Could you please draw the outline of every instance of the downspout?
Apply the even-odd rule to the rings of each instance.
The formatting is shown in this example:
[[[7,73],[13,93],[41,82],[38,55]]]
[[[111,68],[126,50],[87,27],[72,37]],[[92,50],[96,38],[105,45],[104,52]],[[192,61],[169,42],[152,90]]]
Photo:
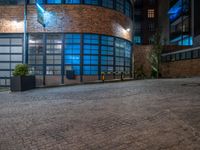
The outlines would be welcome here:
[[[26,61],[27,47],[27,0],[24,0],[24,35],[23,39],[24,37],[23,44],[23,63],[28,63]]]

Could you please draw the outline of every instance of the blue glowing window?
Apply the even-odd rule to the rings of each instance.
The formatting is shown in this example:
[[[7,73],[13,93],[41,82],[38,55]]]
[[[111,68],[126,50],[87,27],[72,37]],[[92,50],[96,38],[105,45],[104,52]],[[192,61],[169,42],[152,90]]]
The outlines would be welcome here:
[[[84,34],[84,44],[99,44],[99,36],[97,35],[88,34]]]
[[[101,59],[101,65],[113,65],[113,57],[109,56],[102,56]]]
[[[78,55],[66,55],[65,58],[65,64],[69,65],[70,63],[70,65],[75,64],[77,65],[80,64],[80,56]]]
[[[80,0],[65,0],[65,3],[68,4],[80,4]]]
[[[66,45],[65,48],[65,52],[64,50],[65,54],[80,54],[80,45]]]
[[[101,39],[101,44],[104,45],[108,45],[113,46],[114,44],[114,38],[109,36],[102,36]]]
[[[31,4],[35,4],[36,2],[40,4],[43,4],[44,2],[44,0],[29,0],[30,5]]]
[[[113,8],[113,4],[114,6],[113,0],[102,0],[102,6],[110,8]]]
[[[84,0],[84,3],[87,4],[98,5],[98,0]]]
[[[82,41],[81,40],[80,34],[66,34],[65,37],[66,38],[65,42],[69,44],[70,43],[74,43],[72,44],[76,43],[78,44]]]
[[[113,55],[114,52],[114,48],[110,46],[101,46],[101,54],[104,55]]]
[[[98,73],[98,66],[85,66],[84,65],[83,70],[84,75],[97,75]]]
[[[80,66],[72,66],[72,70],[74,70],[75,71],[75,75],[80,75]]]
[[[47,0],[47,4],[61,4],[61,0]]]
[[[134,36],[134,43],[137,44],[141,44],[141,36]]]
[[[98,65],[98,56],[84,56],[83,60],[84,58],[84,64],[87,65]]]
[[[99,47],[96,45],[84,45],[84,54],[98,54]]]
[[[172,7],[170,9],[168,12],[170,20],[170,21],[174,21],[178,16],[180,16],[182,9],[182,0],[178,0],[176,4]]]

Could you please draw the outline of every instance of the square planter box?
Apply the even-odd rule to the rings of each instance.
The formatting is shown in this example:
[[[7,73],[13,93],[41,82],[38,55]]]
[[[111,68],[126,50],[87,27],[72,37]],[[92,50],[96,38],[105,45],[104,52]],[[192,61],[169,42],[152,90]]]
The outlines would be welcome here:
[[[14,77],[11,77],[11,87],[10,87],[12,92],[22,91],[31,90],[29,89],[34,89],[36,84],[35,77],[36,76],[18,76]]]

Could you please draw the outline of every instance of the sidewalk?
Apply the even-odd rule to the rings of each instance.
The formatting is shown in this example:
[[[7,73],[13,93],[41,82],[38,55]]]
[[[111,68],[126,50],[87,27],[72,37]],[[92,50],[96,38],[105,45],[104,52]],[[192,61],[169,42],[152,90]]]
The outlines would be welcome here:
[[[124,78],[122,81],[121,79],[107,80],[104,81],[100,80],[93,81],[83,82],[78,83],[66,84],[54,85],[50,86],[36,87],[39,88],[51,88],[55,87],[70,86],[80,85],[89,84],[95,84],[106,83],[121,82],[136,80],[133,78]]]
[[[4,88],[5,87],[0,87],[0,92],[8,91],[10,89],[6,87]]]

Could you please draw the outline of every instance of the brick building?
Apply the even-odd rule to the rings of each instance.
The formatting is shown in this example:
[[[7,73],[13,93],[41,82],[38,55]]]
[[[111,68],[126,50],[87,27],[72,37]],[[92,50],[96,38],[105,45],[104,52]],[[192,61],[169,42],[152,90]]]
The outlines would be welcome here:
[[[169,9],[168,13],[170,22],[170,44],[177,45],[193,45],[192,32],[192,12],[191,10],[192,4],[190,0],[170,0],[169,3]]]
[[[12,75],[12,71],[17,64],[22,63],[28,64],[30,73],[36,75],[38,86],[47,85],[55,85],[86,81],[91,80],[99,80],[103,71],[107,76],[107,78],[113,79],[119,77],[117,73],[123,72],[126,76],[130,77],[132,72],[132,57],[133,13],[133,3],[129,0],[44,0],[38,0],[38,7],[36,7],[35,0],[29,0],[25,5],[23,0],[1,0],[0,3],[0,86],[9,86],[10,82],[10,78]],[[38,21],[38,15],[37,11],[43,12],[41,13],[45,26],[41,25]],[[67,77],[69,72],[75,74],[75,79],[71,80]]]
[[[192,6],[193,10],[192,8],[193,16],[193,22],[192,20],[193,26],[193,32],[194,42],[194,46],[200,46],[200,21],[199,17],[200,11],[200,1],[198,0],[192,0]]]
[[[153,37],[158,29],[158,0],[136,0],[134,4],[134,24],[134,44],[139,45],[145,45],[152,44]]]

